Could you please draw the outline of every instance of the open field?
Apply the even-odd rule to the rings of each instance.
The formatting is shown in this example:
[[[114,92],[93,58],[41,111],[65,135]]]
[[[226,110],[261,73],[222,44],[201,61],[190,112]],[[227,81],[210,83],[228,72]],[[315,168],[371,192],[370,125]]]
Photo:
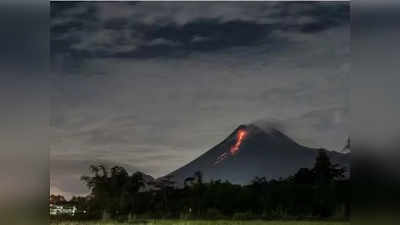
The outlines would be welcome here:
[[[51,225],[348,225],[351,223],[349,222],[325,221],[221,221],[196,221],[174,220],[150,220],[146,221],[135,221],[123,223],[115,222],[55,222],[49,224]]]

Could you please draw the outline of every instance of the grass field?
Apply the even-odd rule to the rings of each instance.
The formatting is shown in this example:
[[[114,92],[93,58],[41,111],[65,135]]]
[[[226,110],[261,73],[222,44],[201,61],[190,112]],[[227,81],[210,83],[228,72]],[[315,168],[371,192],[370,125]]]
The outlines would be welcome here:
[[[174,220],[150,220],[146,221],[139,221],[123,223],[115,222],[53,222],[49,225],[348,225],[351,223],[349,222],[321,221],[221,221],[196,221]]]

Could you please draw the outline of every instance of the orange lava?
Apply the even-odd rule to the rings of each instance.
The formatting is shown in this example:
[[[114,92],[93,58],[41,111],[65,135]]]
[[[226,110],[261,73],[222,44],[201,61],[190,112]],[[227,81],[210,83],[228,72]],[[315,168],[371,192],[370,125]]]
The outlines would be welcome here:
[[[230,150],[231,154],[233,155],[237,153],[240,147],[240,146],[242,143],[247,134],[247,131],[243,130],[239,130],[237,134],[237,140],[235,144],[235,145],[232,146]]]

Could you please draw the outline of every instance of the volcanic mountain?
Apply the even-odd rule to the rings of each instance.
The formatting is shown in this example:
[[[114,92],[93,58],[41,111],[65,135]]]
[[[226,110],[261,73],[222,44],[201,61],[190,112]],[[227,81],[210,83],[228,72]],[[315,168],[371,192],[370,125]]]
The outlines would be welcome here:
[[[249,184],[255,176],[271,179],[285,178],[296,173],[301,168],[309,168],[313,167],[318,151],[318,149],[310,148],[300,145],[278,130],[273,128],[267,129],[262,129],[254,125],[241,125],[230,135],[223,141],[193,161],[169,174],[177,186],[183,186],[185,178],[191,177],[196,171],[202,171],[204,181],[217,180],[228,181],[235,184]],[[326,151],[332,163],[337,163],[348,168],[350,164],[350,154],[346,154],[330,151]]]

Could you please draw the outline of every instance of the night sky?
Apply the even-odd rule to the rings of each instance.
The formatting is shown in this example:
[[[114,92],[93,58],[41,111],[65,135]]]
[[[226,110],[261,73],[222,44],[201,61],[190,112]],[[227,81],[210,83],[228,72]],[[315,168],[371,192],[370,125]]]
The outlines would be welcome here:
[[[155,177],[164,175],[186,164],[220,142],[242,123],[272,124],[301,144],[311,147],[322,147],[332,150],[341,150],[346,143],[347,133],[350,57],[350,2],[311,3],[307,2],[288,3],[266,2],[172,2],[168,3],[152,2],[129,3],[123,2],[106,3],[102,2],[83,3],[51,2],[51,49],[53,94],[51,98],[51,180],[51,192],[68,196],[89,192],[78,178],[88,171],[89,163],[101,162],[110,165],[121,164],[131,171],[139,170]]]

